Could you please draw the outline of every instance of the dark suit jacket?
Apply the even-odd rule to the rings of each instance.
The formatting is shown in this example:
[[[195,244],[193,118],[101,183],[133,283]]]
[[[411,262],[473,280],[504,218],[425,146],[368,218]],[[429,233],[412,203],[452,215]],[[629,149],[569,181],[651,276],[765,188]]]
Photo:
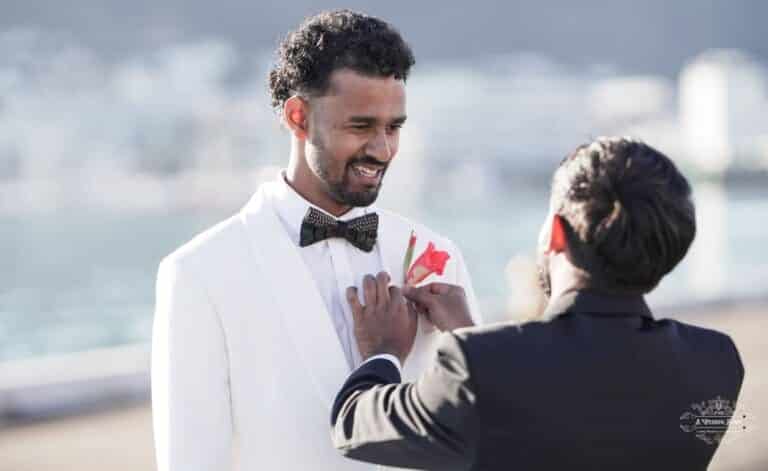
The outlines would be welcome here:
[[[735,404],[743,378],[743,368],[735,346],[728,335],[670,320],[654,320],[642,297],[611,297],[583,291],[566,295],[550,305],[547,316],[555,316],[552,321],[525,324],[520,328],[507,323],[443,333],[435,361],[416,383],[401,383],[398,368],[386,358],[365,363],[353,373],[338,394],[332,412],[332,439],[336,448],[349,458],[394,466],[441,470],[463,469],[482,470],[705,470],[717,447],[681,429],[681,416],[695,404],[720,397]]]

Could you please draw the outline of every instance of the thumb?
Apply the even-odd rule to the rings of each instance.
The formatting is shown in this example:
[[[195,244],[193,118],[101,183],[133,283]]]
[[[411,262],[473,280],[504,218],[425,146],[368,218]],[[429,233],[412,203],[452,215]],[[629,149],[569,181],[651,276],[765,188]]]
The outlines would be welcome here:
[[[437,295],[439,296],[448,294],[452,292],[456,286],[450,284],[437,282],[433,282],[426,286],[433,295]]]
[[[404,285],[402,291],[403,296],[412,301],[427,307],[430,307],[434,301],[432,295],[429,290],[429,286],[413,287],[408,285]]]

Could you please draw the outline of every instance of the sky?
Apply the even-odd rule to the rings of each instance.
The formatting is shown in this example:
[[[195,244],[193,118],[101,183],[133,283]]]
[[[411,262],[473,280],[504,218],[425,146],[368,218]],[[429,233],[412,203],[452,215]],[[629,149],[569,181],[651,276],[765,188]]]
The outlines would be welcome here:
[[[347,7],[380,16],[398,27],[415,49],[418,61],[450,61],[522,51],[541,53],[563,63],[576,65],[602,63],[614,65],[626,73],[675,75],[687,60],[709,48],[739,48],[764,61],[768,56],[768,43],[765,39],[764,19],[768,16],[768,3],[755,0],[692,0],[682,1],[654,0],[506,1],[478,0],[471,2],[419,2],[396,0],[385,2],[367,0],[348,2],[300,0],[267,2],[248,0],[209,1],[193,0],[134,0],[129,2],[109,0],[1,0],[0,30],[21,27],[39,28],[59,34],[98,52],[103,58],[117,59],[171,43],[184,42],[202,37],[223,39],[246,51],[272,50],[284,33],[298,24],[302,18],[324,9]]]

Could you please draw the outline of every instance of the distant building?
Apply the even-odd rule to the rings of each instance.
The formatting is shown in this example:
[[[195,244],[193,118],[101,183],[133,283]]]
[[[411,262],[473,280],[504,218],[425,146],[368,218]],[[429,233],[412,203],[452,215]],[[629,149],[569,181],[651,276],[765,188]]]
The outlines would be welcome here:
[[[768,95],[766,91],[766,70],[743,53],[735,50],[713,50],[701,54],[682,69],[679,82],[680,117],[683,148],[689,160],[705,173],[723,173],[731,168],[748,169],[760,166],[762,144],[768,135]]]

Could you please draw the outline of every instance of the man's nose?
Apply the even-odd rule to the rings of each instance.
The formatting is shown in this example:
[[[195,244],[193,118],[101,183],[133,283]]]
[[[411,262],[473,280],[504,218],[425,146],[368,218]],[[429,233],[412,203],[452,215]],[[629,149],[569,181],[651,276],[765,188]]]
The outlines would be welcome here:
[[[366,152],[381,162],[389,162],[394,156],[395,149],[392,142],[390,142],[390,138],[384,130],[375,133],[377,134],[368,142]]]

